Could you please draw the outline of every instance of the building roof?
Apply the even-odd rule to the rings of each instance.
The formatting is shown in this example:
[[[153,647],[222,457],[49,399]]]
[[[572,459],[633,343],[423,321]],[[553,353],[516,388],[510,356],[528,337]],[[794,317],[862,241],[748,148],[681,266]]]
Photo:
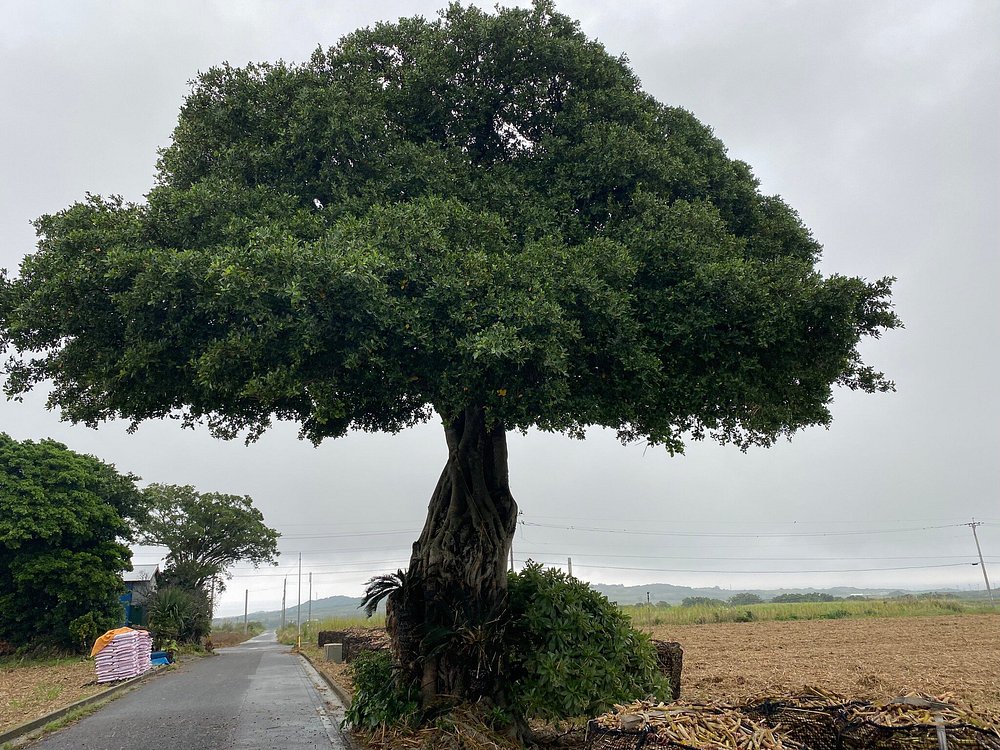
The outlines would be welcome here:
[[[159,572],[159,568],[157,564],[149,565],[134,565],[132,571],[126,571],[122,573],[122,578],[124,582],[139,582],[151,580],[155,574]]]

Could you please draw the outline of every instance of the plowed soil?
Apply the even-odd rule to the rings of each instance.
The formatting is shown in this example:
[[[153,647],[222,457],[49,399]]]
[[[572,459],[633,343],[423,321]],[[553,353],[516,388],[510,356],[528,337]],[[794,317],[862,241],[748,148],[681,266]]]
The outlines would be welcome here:
[[[655,638],[680,642],[684,651],[682,698],[695,701],[743,702],[754,697],[797,692],[805,685],[814,685],[855,698],[887,698],[912,690],[936,694],[950,693],[957,699],[975,707],[1000,711],[1000,614],[938,617],[761,622],[660,627],[649,629]]]
[[[36,665],[0,666],[0,733],[8,730],[22,723],[27,722],[107,688],[108,685],[97,685],[93,661],[74,659],[59,662]]]

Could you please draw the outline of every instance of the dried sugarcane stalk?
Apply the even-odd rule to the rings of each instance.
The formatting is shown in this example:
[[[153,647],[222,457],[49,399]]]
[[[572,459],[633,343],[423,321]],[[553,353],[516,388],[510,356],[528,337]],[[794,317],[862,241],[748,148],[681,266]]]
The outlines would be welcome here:
[[[607,730],[646,731],[656,736],[659,742],[671,742],[702,750],[790,750],[795,743],[784,742],[770,730],[752,721],[728,706],[687,704],[654,704],[649,702],[641,701],[625,705],[616,705],[614,711],[594,719],[597,725]]]
[[[853,706],[847,708],[846,717],[848,721],[864,721],[881,726],[893,728],[926,726],[930,727],[945,726],[970,725],[990,732],[1000,737],[1000,717],[968,710],[953,704],[948,700],[952,696],[933,696],[916,693],[910,693],[891,700]]]

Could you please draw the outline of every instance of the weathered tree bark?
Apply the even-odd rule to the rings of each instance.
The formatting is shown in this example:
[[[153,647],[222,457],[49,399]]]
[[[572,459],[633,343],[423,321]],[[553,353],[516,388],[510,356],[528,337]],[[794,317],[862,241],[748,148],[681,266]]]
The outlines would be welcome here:
[[[488,427],[482,407],[469,407],[444,429],[449,450],[448,460],[431,499],[423,532],[414,544],[405,584],[388,598],[387,627],[392,640],[393,654],[405,677],[420,685],[424,709],[456,699],[502,704],[503,688],[499,667],[502,662],[501,646],[506,615],[507,560],[516,526],[517,506],[509,490],[506,436],[502,426]]]

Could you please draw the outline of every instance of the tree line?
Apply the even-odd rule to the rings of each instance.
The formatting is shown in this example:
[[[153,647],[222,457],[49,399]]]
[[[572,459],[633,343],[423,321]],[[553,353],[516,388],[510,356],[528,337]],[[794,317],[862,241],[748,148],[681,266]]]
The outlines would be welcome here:
[[[223,588],[227,570],[239,560],[259,565],[276,561],[278,532],[265,525],[250,497],[213,492],[201,493],[189,486],[151,484],[140,490],[139,478],[95,457],[75,452],[55,440],[18,441],[0,432],[0,654],[42,647],[83,650],[99,633],[122,624],[125,614],[119,597],[126,591],[121,574],[132,569],[131,543],[165,547],[165,564],[157,579],[158,588],[148,606],[149,621],[162,639],[194,642],[210,631],[210,594]]]
[[[684,607],[705,606],[731,606],[748,605],[764,603],[787,603],[828,602],[862,600],[866,597],[854,595],[846,597],[840,597],[825,593],[814,592],[781,594],[767,599],[750,592],[742,592],[724,599],[700,596],[685,597],[680,604]]]

